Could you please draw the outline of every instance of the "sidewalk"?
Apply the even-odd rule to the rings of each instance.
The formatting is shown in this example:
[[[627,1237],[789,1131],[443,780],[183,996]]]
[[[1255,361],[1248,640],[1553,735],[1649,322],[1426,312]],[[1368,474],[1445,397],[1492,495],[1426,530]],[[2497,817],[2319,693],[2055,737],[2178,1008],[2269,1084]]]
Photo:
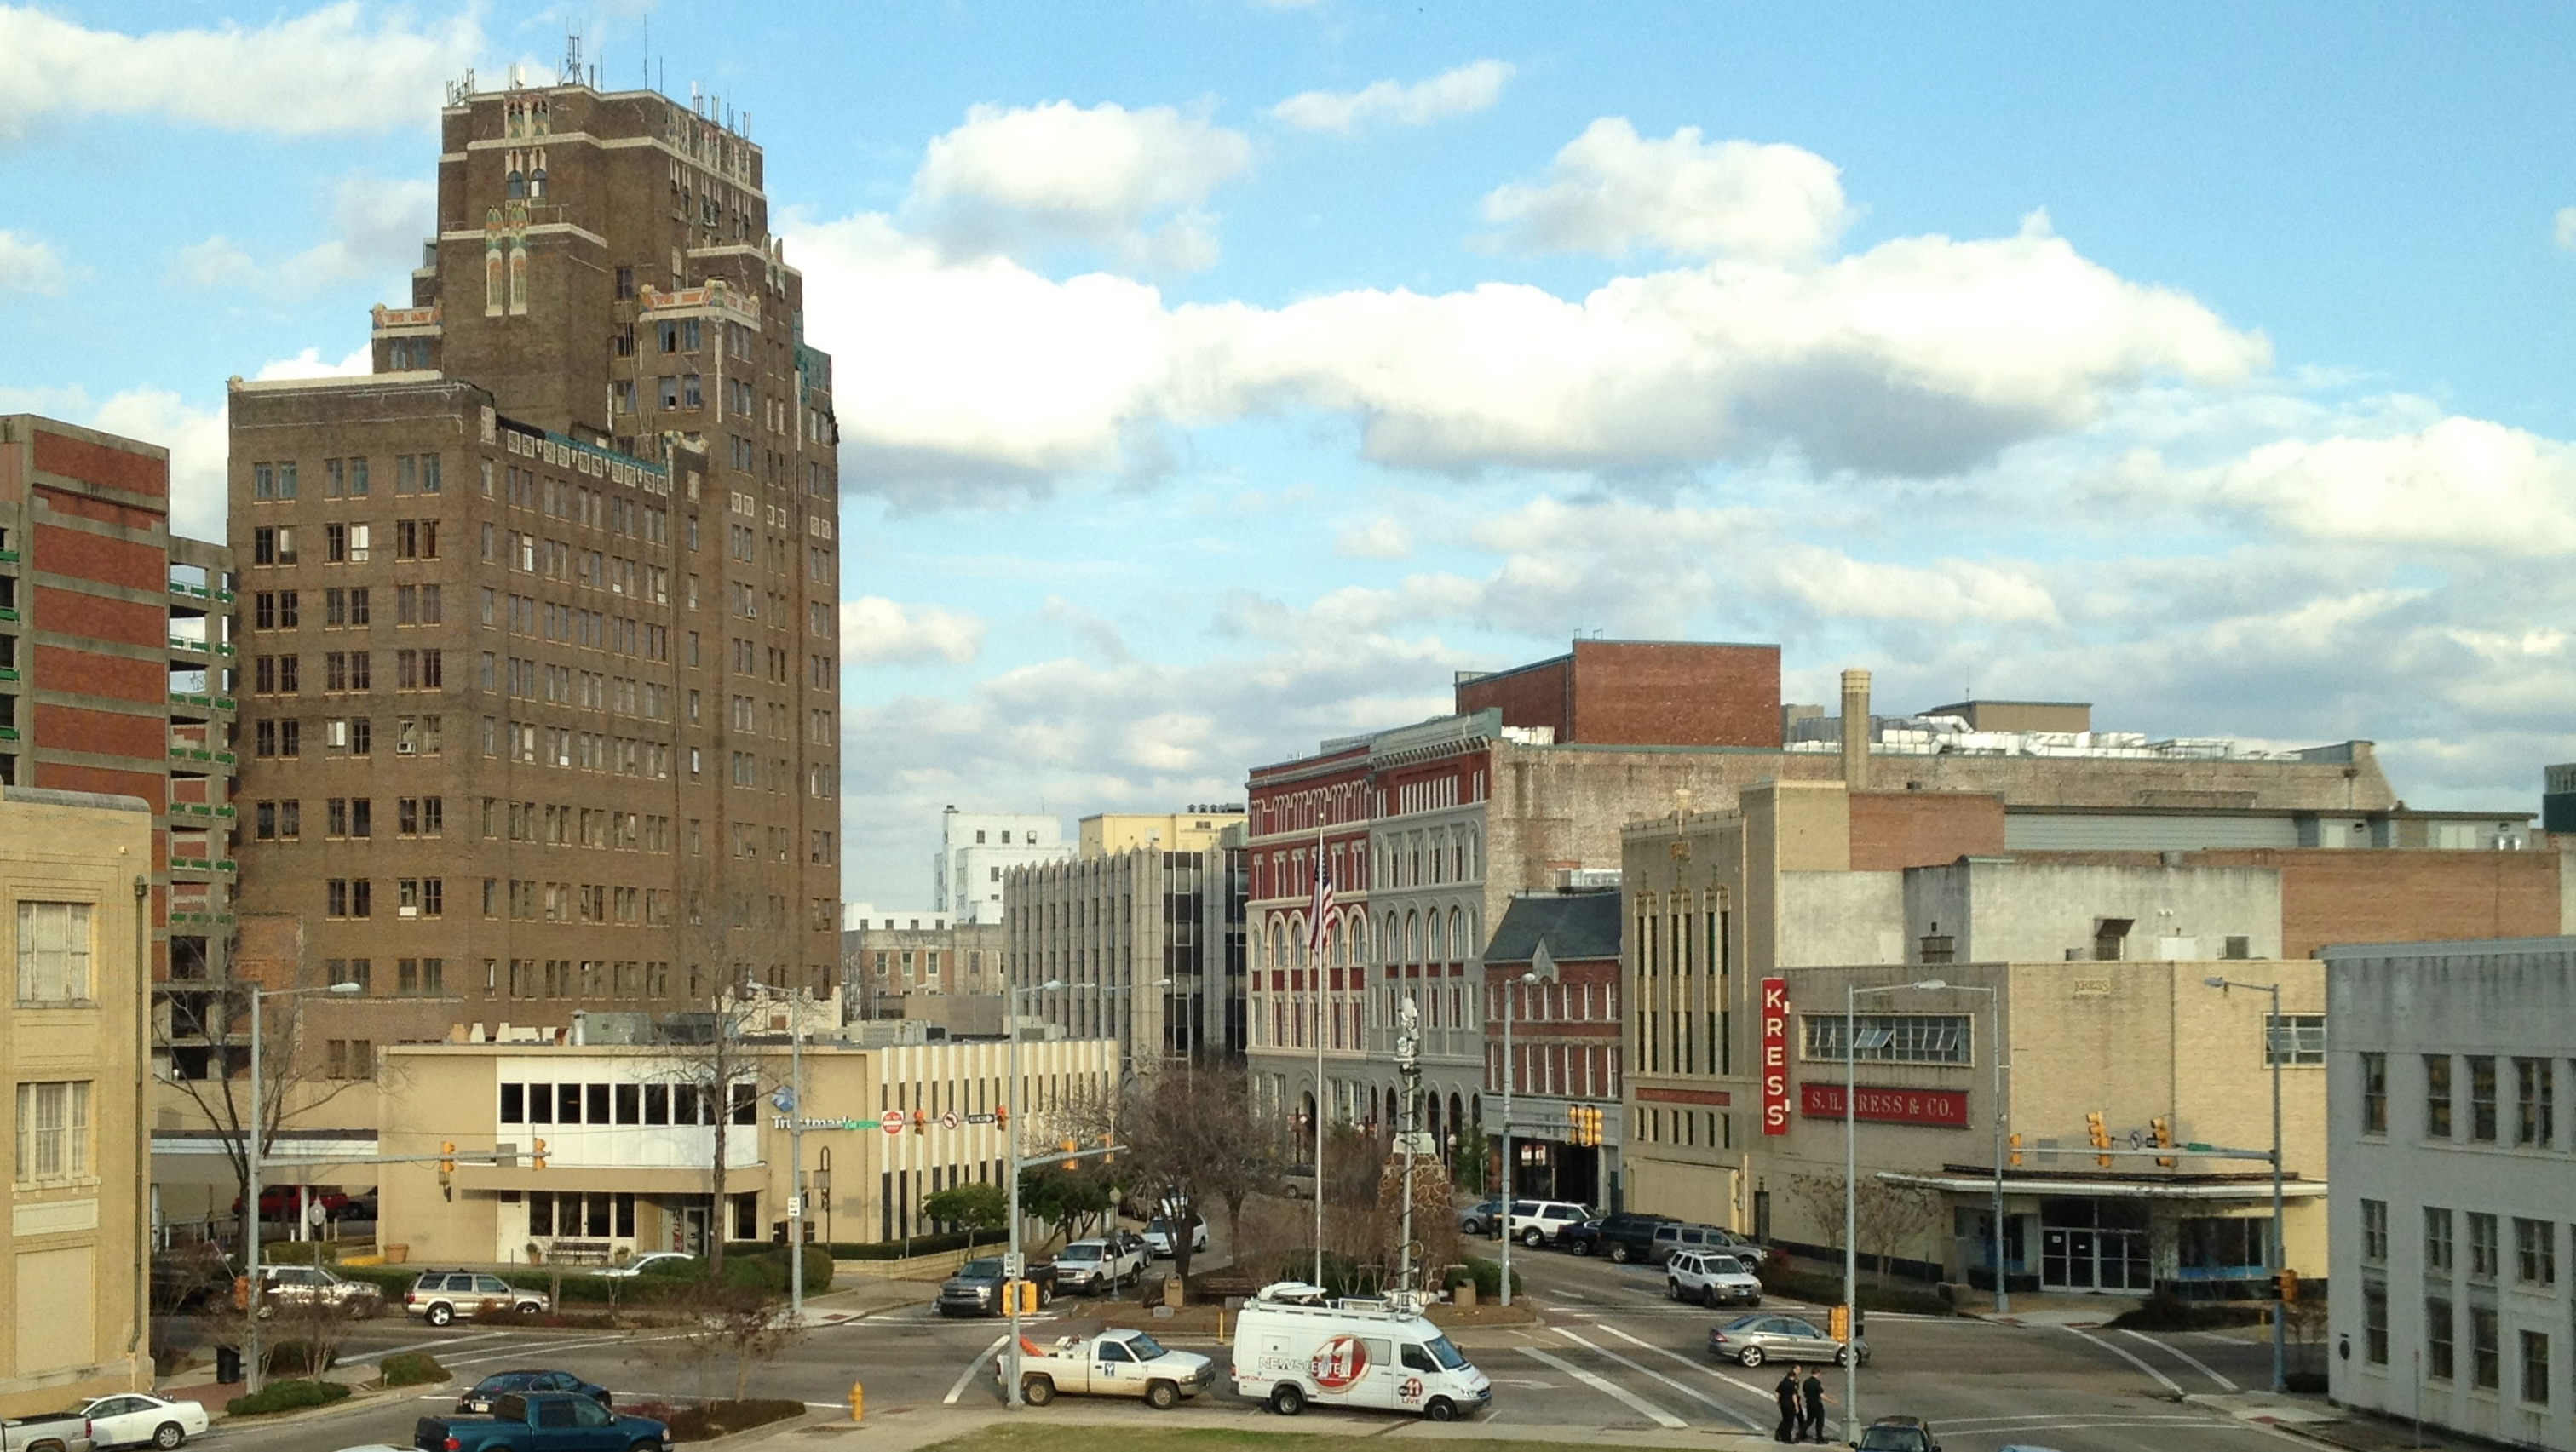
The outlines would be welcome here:
[[[2012,1326],[2092,1328],[2105,1325],[2120,1315],[2144,1304],[2139,1297],[2077,1294],[2013,1293],[2008,1298],[2009,1310],[2000,1316],[1993,1311],[1991,1291],[1960,1301],[1957,1310],[1963,1316]]]
[[[2246,1421],[2268,1425],[2349,1452],[2492,1452],[2496,1444],[2455,1437],[2436,1427],[2425,1427],[2419,1434],[2411,1423],[2334,1406],[2321,1397],[2261,1393],[2192,1395],[2185,1402],[2218,1410]]]
[[[1247,1428],[1233,1421],[1203,1428],[1215,1443],[1246,1435],[1366,1437],[1372,1440],[1500,1441],[1560,1447],[1575,1441],[1594,1447],[1693,1448],[1708,1452],[1754,1452],[1776,1446],[1767,1435],[1735,1434],[1701,1428],[1668,1432],[1599,1430],[1516,1424],[1494,1425],[1480,1419],[1438,1424],[1398,1417],[1357,1422],[1345,1417],[1265,1418],[1258,1427]],[[743,1452],[814,1452],[817,1447],[845,1446],[857,1452],[911,1452],[949,1440],[974,1438],[993,1427],[1044,1417],[1042,1425],[1138,1427],[1137,1419],[1061,1402],[1041,1412],[1012,1413],[998,1408],[960,1409],[927,1407],[871,1415],[863,1425],[823,1416],[745,1434],[736,1445]]]
[[[895,1279],[861,1272],[837,1272],[831,1290],[806,1297],[806,1324],[810,1326],[835,1325],[928,1304],[937,1294],[937,1284]]]

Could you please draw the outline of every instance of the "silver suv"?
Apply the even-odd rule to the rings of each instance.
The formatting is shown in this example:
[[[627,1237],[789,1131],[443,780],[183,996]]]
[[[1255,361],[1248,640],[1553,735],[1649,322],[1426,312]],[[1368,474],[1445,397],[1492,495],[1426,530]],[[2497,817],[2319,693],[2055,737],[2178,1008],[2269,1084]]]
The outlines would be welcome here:
[[[1726,1304],[1760,1305],[1763,1289],[1758,1279],[1736,1257],[1712,1251],[1683,1251],[1674,1253],[1666,1264],[1669,1296],[1676,1301],[1696,1301],[1713,1308]]]
[[[406,1294],[403,1306],[407,1314],[422,1316],[429,1325],[443,1327],[457,1320],[512,1314],[531,1316],[547,1311],[550,1304],[546,1293],[514,1288],[496,1275],[458,1270],[425,1270]]]

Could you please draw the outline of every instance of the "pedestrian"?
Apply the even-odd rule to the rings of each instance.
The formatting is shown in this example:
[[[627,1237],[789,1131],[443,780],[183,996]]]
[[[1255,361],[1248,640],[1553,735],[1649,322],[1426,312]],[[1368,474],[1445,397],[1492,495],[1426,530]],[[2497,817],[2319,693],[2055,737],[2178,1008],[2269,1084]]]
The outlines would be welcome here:
[[[1804,1409],[1804,1431],[1815,1442],[1821,1444],[1827,1440],[1825,1434],[1824,1385],[1816,1371],[1811,1366],[1803,1383]]]
[[[1800,1410],[1800,1390],[1796,1369],[1792,1366],[1785,1368],[1782,1378],[1774,1390],[1781,1417],[1774,1441],[1790,1444],[1798,1441],[1805,1427]]]

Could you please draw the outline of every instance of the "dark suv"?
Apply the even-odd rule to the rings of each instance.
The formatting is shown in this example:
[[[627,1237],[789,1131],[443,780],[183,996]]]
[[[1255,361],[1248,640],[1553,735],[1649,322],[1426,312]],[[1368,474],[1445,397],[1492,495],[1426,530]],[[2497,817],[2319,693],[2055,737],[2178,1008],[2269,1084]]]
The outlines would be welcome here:
[[[1559,1237],[1562,1247],[1578,1256],[1604,1255],[1615,1263],[1623,1264],[1653,1259],[1653,1235],[1658,1227],[1674,1223],[1665,1217],[1623,1212],[1588,1220],[1563,1232]]]

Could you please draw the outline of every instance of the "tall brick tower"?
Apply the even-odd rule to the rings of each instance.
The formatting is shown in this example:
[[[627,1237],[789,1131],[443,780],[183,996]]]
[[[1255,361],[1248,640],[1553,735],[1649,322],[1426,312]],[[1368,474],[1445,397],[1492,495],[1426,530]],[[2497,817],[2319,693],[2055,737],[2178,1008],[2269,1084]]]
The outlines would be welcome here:
[[[837,476],[829,358],[803,342],[802,279],[767,229],[762,152],[713,105],[580,85],[523,86],[455,84],[443,116],[436,227],[406,306],[374,309],[373,372],[362,377],[232,384],[229,524],[241,572],[241,895],[243,971],[361,982],[363,999],[308,1000],[305,1044],[350,1078],[369,1074],[377,1045],[448,1037],[452,1028],[563,1027],[576,1011],[683,1012],[744,977],[824,991],[837,976]]]

